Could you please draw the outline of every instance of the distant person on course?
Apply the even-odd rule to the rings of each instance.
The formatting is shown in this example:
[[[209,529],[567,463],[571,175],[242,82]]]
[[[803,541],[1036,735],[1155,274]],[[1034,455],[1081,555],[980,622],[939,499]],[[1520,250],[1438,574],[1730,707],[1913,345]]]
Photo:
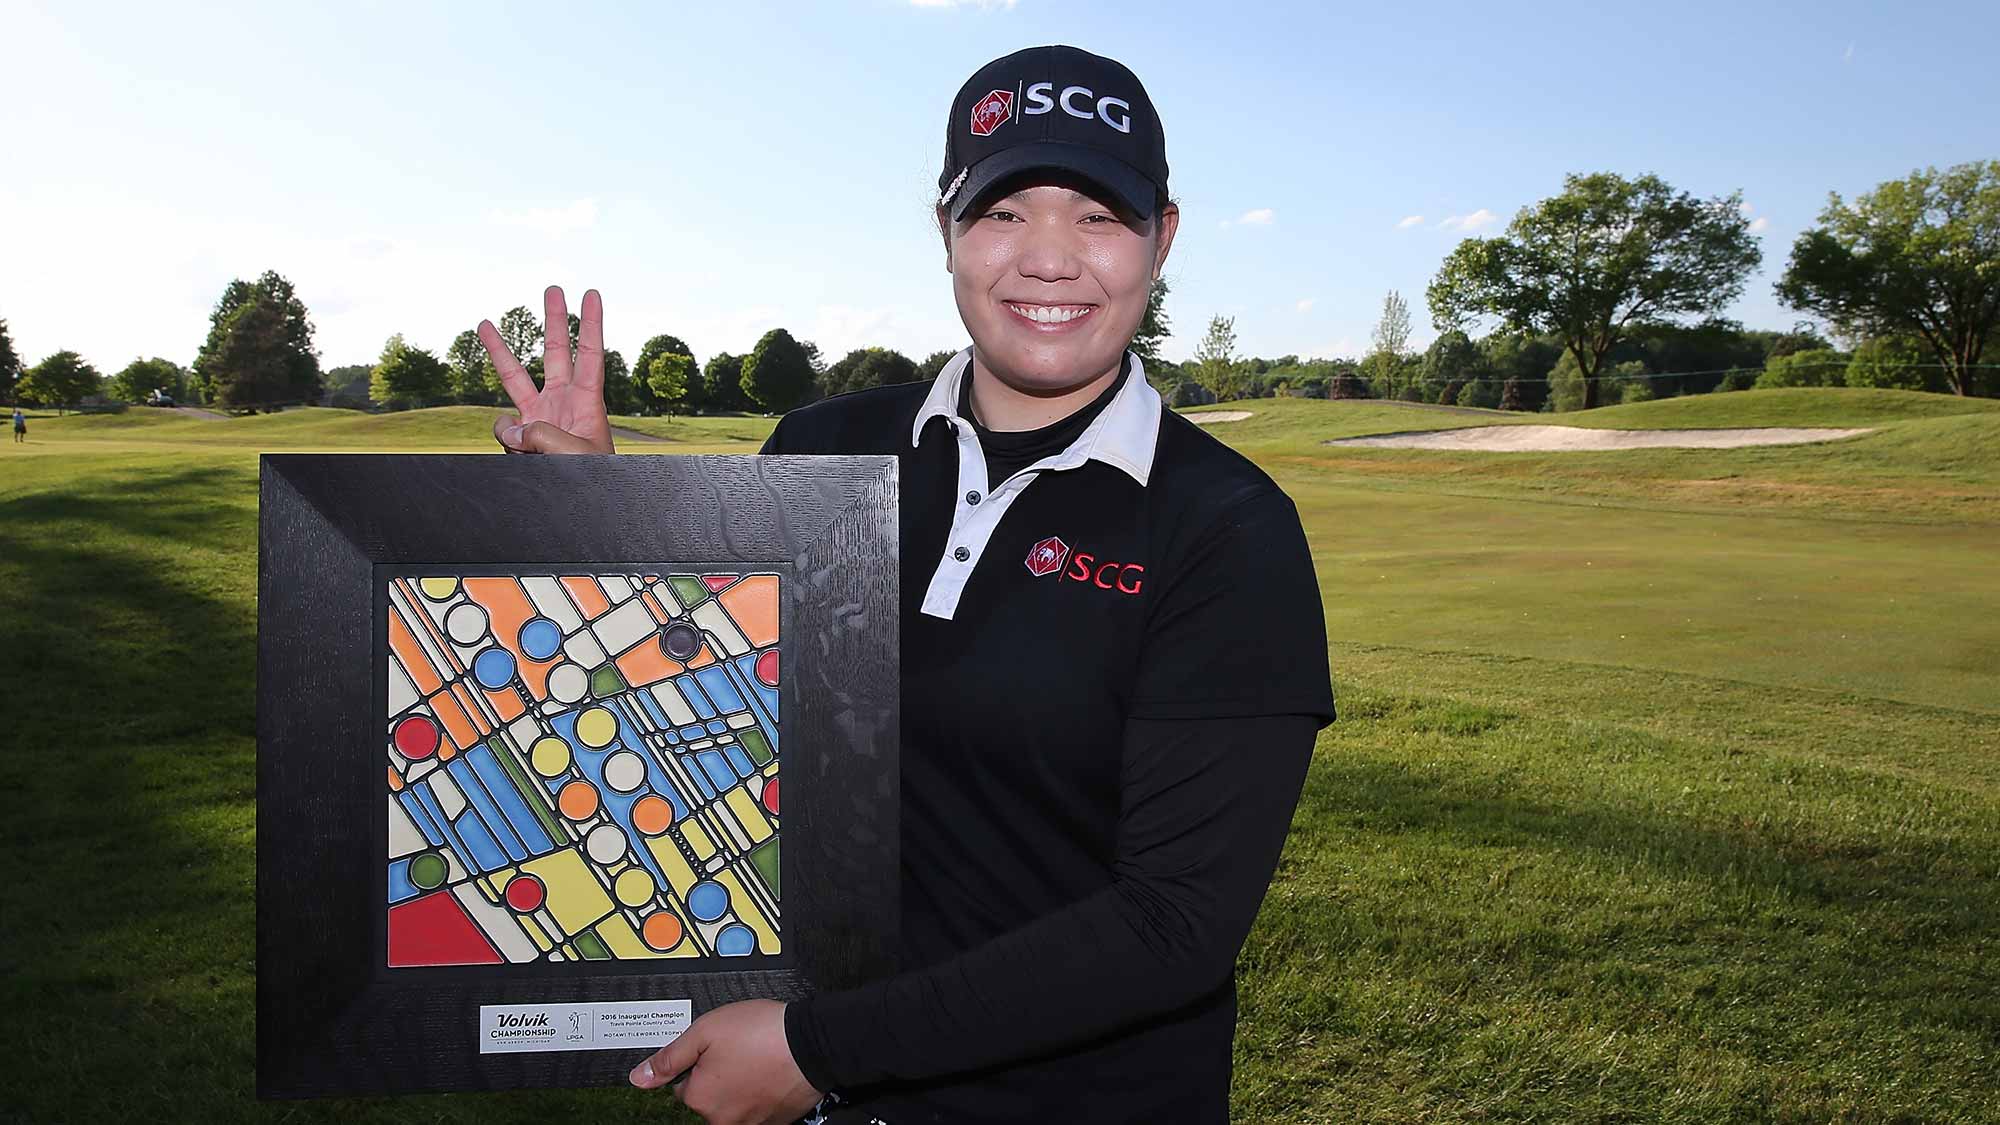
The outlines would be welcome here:
[[[1226,1122],[1237,1002],[1233,968],[1279,858],[1319,730],[1334,718],[1321,596],[1296,507],[1262,470],[1163,405],[1130,347],[1178,228],[1160,120],[1138,78],[1121,64],[1068,46],[1025,49],[980,67],[953,99],[934,219],[969,344],[930,381],[841,393],[785,415],[763,448],[766,454],[893,454],[900,459],[902,868],[899,973],[862,986],[792,1001],[750,1000],[714,1008],[631,1073],[639,1087],[668,1085],[710,1123],[817,1121],[914,1125],[941,1122]],[[610,453],[600,295],[585,292],[576,354],[569,351],[564,293],[550,287],[541,390],[487,321],[478,331],[520,415],[496,420],[495,435],[510,453]]]
[[[13,440],[17,443],[24,442],[27,428],[25,415],[18,405],[13,409],[12,420]]]

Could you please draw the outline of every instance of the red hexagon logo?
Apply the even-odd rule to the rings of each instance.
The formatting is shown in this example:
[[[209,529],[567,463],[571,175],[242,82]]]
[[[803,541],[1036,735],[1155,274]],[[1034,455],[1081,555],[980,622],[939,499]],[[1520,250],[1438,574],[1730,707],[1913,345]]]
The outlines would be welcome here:
[[[1051,536],[1035,544],[1028,553],[1025,564],[1030,573],[1039,577],[1058,571],[1068,558],[1070,547],[1058,537]]]
[[[976,136],[988,136],[1011,117],[1012,92],[1003,90],[993,90],[973,106],[971,114],[971,133]]]

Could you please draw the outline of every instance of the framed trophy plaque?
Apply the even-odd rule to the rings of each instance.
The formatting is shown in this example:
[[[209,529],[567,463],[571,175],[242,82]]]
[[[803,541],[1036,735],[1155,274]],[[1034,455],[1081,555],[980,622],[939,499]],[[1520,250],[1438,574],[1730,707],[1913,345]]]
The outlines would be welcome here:
[[[897,916],[898,640],[896,469],[894,457],[268,455],[262,458],[259,556],[257,921],[258,1095],[289,1097],[611,1084],[707,1010],[732,1001],[849,986],[893,971]]]

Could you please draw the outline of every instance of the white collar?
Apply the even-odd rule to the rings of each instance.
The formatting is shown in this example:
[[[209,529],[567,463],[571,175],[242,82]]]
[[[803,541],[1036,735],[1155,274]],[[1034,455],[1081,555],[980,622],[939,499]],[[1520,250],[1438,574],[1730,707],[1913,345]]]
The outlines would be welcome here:
[[[1147,380],[1140,357],[1130,352],[1131,372],[1116,396],[1065,451],[1047,464],[1047,468],[1073,468],[1087,460],[1097,460],[1121,469],[1142,486],[1147,484],[1154,459],[1163,407],[1160,397]],[[969,375],[973,348],[968,347],[952,358],[939,372],[912,425],[911,446],[920,445],[922,430],[931,418],[941,416],[967,425],[971,424],[955,414],[961,379]]]

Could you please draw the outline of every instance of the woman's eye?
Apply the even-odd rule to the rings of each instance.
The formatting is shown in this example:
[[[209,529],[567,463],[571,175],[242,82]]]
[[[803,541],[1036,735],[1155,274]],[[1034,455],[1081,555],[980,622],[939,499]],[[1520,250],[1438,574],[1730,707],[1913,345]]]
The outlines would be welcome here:
[[[1116,222],[1115,218],[1109,214],[1098,213],[1086,217],[1084,222]]]
[[[1011,212],[1002,210],[996,210],[987,213],[986,218],[997,218],[1003,221],[1008,221],[1017,217]]]

